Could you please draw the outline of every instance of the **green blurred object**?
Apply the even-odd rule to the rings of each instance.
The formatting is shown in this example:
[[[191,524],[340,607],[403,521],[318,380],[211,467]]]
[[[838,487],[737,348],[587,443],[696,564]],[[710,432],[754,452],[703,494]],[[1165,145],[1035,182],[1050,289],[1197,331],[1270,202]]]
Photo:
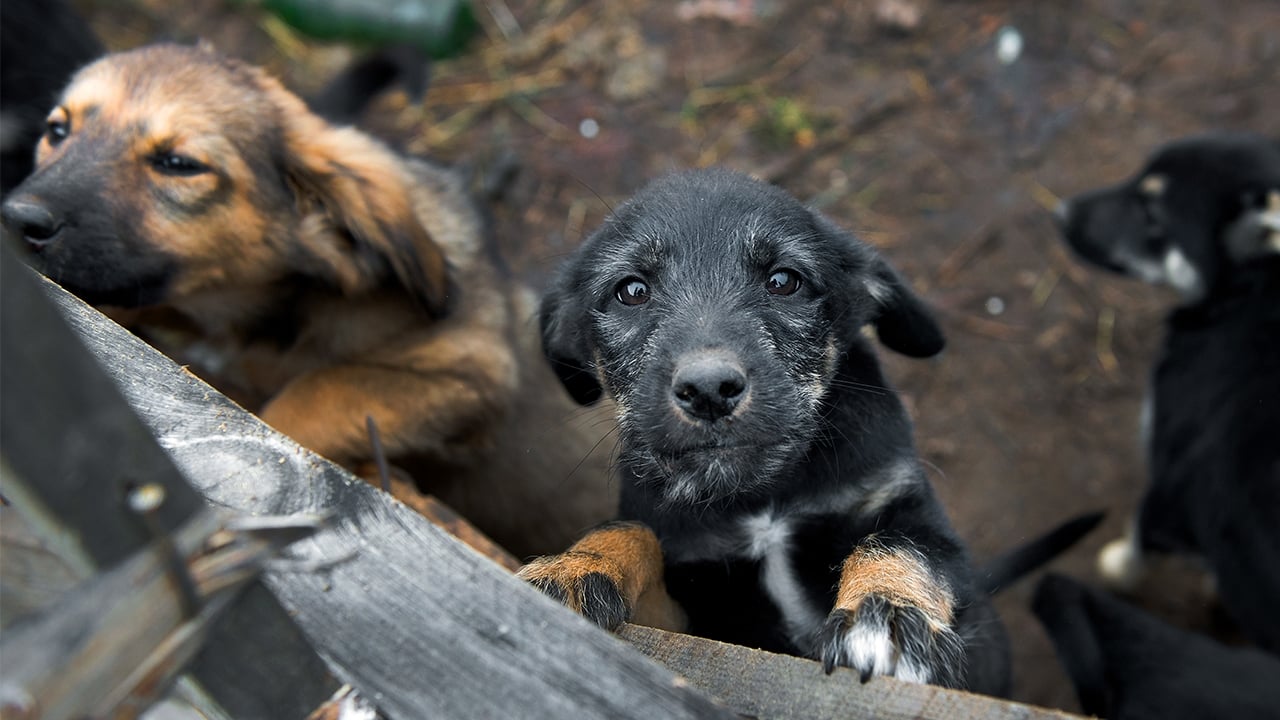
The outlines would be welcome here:
[[[260,0],[260,5],[299,31],[318,39],[382,46],[406,44],[416,47],[434,59],[442,59],[458,54],[478,27],[470,2],[466,0]]]

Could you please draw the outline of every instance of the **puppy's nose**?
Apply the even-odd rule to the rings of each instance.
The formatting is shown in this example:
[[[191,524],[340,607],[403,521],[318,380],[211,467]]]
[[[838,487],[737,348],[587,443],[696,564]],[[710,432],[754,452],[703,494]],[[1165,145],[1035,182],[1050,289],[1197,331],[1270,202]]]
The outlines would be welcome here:
[[[746,376],[739,365],[731,359],[723,356],[710,355],[691,358],[680,363],[673,376],[672,391],[675,404],[687,415],[701,420],[712,421],[732,414],[746,394],[748,383]]]
[[[62,221],[44,205],[30,198],[16,198],[5,201],[0,211],[0,217],[8,230],[24,239],[34,249],[39,249],[51,243],[63,226]]]

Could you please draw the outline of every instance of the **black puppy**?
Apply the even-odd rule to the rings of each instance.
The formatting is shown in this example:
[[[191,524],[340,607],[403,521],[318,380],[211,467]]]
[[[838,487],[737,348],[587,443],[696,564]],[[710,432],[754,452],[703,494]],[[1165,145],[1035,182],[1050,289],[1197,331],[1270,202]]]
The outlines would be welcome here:
[[[607,392],[618,405],[622,522],[598,528],[564,554],[537,559],[521,571],[522,576],[606,628],[630,619],[741,644],[821,659],[828,670],[847,665],[866,677],[882,675],[1000,694],[1007,690],[1008,658],[1003,629],[987,597],[988,586],[1008,581],[1010,573],[979,579],[927,481],[914,449],[910,419],[884,376],[863,328],[872,324],[884,345],[909,356],[928,357],[941,351],[945,339],[924,305],[878,253],[775,187],[724,170],[679,173],[656,181],[616,210],[564,266],[543,299],[544,346],[566,387],[584,404]]]
[[[1049,575],[1037,587],[1032,608],[1046,629],[1062,663],[1074,683],[1084,713],[1114,720],[1199,720],[1215,718],[1274,720],[1280,713],[1280,660],[1252,648],[1230,648],[1207,638],[1172,627],[1119,600],[1063,576]]]
[[[0,194],[6,193],[30,174],[34,164],[36,143],[45,131],[46,119],[58,96],[75,71],[103,53],[104,49],[86,22],[66,0],[5,0],[0,6]]]
[[[1160,148],[1141,171],[1125,182],[1071,198],[1060,205],[1058,215],[1067,242],[1085,259],[1104,268],[1152,283],[1173,286],[1189,305],[1202,300],[1217,287],[1232,280],[1238,266],[1280,249],[1272,245],[1280,208],[1267,206],[1275,201],[1270,194],[1280,192],[1280,142],[1255,135],[1219,133],[1183,139]],[[1261,231],[1269,224],[1271,233]]]
[[[1069,199],[1060,212],[1065,238],[1087,261],[1150,281],[1171,284],[1181,292],[1184,302],[1167,317],[1164,344],[1154,370],[1143,425],[1147,443],[1149,484],[1130,537],[1107,545],[1099,559],[1102,574],[1119,587],[1133,587],[1142,572],[1142,553],[1190,553],[1202,556],[1215,576],[1223,605],[1253,638],[1272,650],[1280,650],[1280,451],[1275,433],[1280,417],[1280,143],[1248,135],[1212,135],[1175,142],[1158,151],[1139,174],[1125,183]]]

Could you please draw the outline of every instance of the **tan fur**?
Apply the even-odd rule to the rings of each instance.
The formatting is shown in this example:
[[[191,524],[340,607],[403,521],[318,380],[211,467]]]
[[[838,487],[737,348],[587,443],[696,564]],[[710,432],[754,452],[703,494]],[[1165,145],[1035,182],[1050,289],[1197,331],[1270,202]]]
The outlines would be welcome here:
[[[81,71],[64,94],[54,118],[69,123],[70,135],[56,146],[44,139],[37,153],[42,169],[72,156],[77,144],[95,143],[108,158],[85,168],[102,192],[131,213],[133,240],[177,262],[162,305],[119,312],[138,332],[296,441],[349,468],[368,467],[371,456],[365,416],[375,419],[390,461],[519,556],[560,550],[581,531],[613,514],[616,491],[606,478],[610,408],[581,411],[566,397],[541,355],[532,293],[495,264],[478,214],[454,174],[422,161],[406,159],[357,129],[331,126],[266,73],[200,48],[158,46],[109,56]],[[157,173],[147,159],[164,150],[181,153],[215,169],[189,178]],[[286,318],[287,343],[250,331],[262,316]]]
[[[1169,179],[1165,175],[1153,174],[1142,178],[1139,187],[1140,191],[1145,195],[1151,198],[1159,198],[1165,193]]]
[[[849,555],[843,564],[834,608],[854,612],[869,595],[880,595],[895,605],[918,607],[933,622],[941,626],[950,626],[954,618],[954,600],[949,589],[938,584],[935,574],[929,570],[922,558],[908,551],[884,548],[872,540],[864,542]]]
[[[523,567],[517,574],[527,581],[551,581],[565,588],[573,587],[581,578],[594,573],[604,575],[618,588],[632,614],[630,621],[648,626],[677,631],[683,630],[685,620],[684,613],[666,591],[662,550],[656,536],[648,527],[638,523],[614,523],[590,532],[566,551],[557,555],[538,558]],[[576,612],[582,612],[581,597],[573,593],[566,593],[565,603]]]

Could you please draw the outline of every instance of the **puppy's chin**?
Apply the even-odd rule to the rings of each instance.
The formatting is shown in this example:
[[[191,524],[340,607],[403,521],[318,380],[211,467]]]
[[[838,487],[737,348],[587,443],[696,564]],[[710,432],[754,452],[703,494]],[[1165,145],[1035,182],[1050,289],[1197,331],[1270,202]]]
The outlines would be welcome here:
[[[798,452],[789,442],[770,445],[710,447],[670,452],[660,452],[650,448],[627,452],[623,458],[639,476],[658,486],[665,504],[672,507],[714,505],[767,492],[777,476]]]
[[[107,288],[103,289],[65,284],[66,289],[89,304],[96,306],[113,306],[123,308],[142,308],[162,303],[167,296],[166,283],[140,283],[135,285],[117,288]]]
[[[112,263],[83,260],[67,252],[30,255],[27,262],[39,272],[91,305],[107,305],[128,308],[144,307],[161,303],[167,298],[175,272],[174,262],[160,256],[129,258],[129,262]]]

